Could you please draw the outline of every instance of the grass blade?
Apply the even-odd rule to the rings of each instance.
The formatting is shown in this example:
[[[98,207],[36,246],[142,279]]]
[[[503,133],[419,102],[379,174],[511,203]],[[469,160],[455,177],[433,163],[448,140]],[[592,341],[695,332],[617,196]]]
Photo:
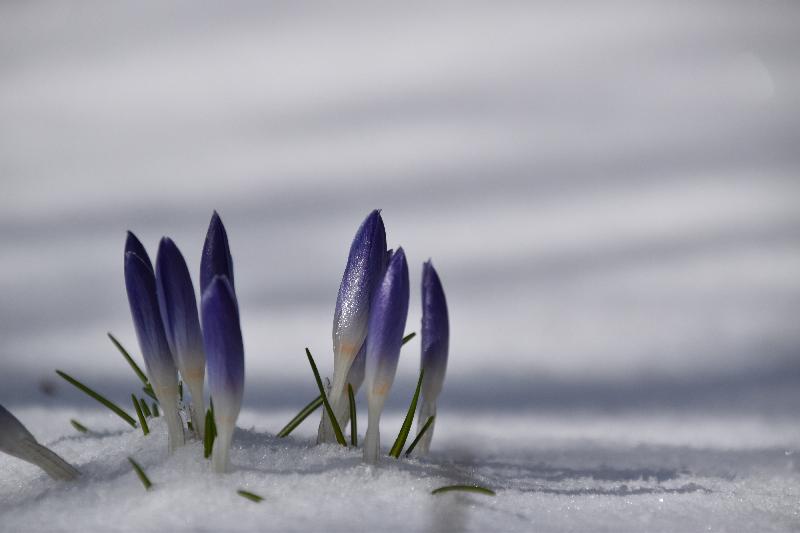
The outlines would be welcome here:
[[[409,456],[422,437],[432,424],[435,418],[435,415],[430,416],[421,429],[419,433],[413,441],[405,453],[406,456]]]
[[[84,433],[88,432],[88,429],[77,421],[71,418],[70,423],[78,432]]]
[[[153,484],[149,479],[140,465],[132,458],[128,456],[128,460],[132,466],[138,477],[144,486],[145,490],[149,490]]]
[[[348,395],[350,415],[351,427],[351,442],[352,446],[356,447],[358,439],[357,434],[356,407],[355,402],[355,398],[352,386],[349,382],[348,384]]]
[[[431,494],[438,494],[455,491],[461,491],[482,494],[492,496],[496,496],[496,494],[493,490],[476,485],[450,485],[437,488],[432,491]]]
[[[247,499],[257,503],[263,501],[263,497],[258,495],[251,492],[240,489],[241,490],[237,490],[237,494]]]
[[[212,453],[214,441],[217,433],[213,414],[210,408],[206,414],[205,421],[204,444],[204,456],[206,459],[210,457]]]
[[[182,404],[183,402],[183,382],[181,381],[180,380],[178,384],[179,396],[179,400]]]
[[[318,396],[304,407],[289,423],[277,433],[277,437],[282,438],[286,437],[308,417],[322,405],[322,396]]]
[[[142,409],[143,413],[146,417],[151,418],[153,417],[152,413],[146,401],[142,398],[140,398],[139,402]]]
[[[153,416],[155,417],[159,417],[160,415],[157,402],[153,402],[152,407]]]
[[[347,444],[337,420],[336,419],[328,400],[316,365],[309,349],[307,347],[305,350],[321,395],[323,404],[331,422],[338,443],[343,446],[347,447]]]
[[[416,332],[412,332],[407,335],[403,337],[401,346],[404,345],[411,340],[416,336]]]
[[[101,395],[67,374],[59,370],[55,370],[57,374],[71,384],[80,390],[105,406],[119,416],[134,428],[138,427],[135,420],[123,410],[115,404]]]
[[[143,384],[148,385],[149,381],[145,374],[132,358],[128,352],[114,336],[109,331],[107,335],[111,341],[120,352],[126,360]]]
[[[406,442],[415,413],[422,382],[424,373],[424,369],[420,369],[420,374],[415,392],[408,410],[406,416],[396,440],[390,451],[389,455],[398,459]]]
[[[149,434],[149,428],[145,418],[141,407],[135,395],[131,394],[131,399],[138,417],[140,425],[145,436]]]
[[[153,390],[151,384],[147,383],[143,389],[144,393],[149,396],[149,397],[155,401],[159,401]]]

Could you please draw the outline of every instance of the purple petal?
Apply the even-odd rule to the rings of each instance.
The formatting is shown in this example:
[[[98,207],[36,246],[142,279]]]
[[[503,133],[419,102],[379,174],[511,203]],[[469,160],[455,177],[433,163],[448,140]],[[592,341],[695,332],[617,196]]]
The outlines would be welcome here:
[[[215,276],[202,296],[202,314],[203,332],[207,361],[209,387],[216,406],[218,397],[225,397],[240,406],[244,382],[244,354],[237,301],[231,284],[226,276]]]
[[[125,245],[125,254],[131,252],[137,256],[152,269],[152,264],[148,254],[145,248],[139,239],[130,231],[128,230]]]
[[[403,249],[399,247],[392,257],[385,274],[373,297],[369,320],[369,335],[367,339],[366,360],[365,372],[369,394],[385,395],[391,386],[395,375],[404,333],[409,303],[409,279],[407,263]]]
[[[191,368],[203,370],[205,362],[202,335],[198,315],[196,299],[188,267],[179,249],[171,239],[164,237],[160,243],[156,263],[156,281],[159,306],[169,347],[178,362],[182,373]]]
[[[156,294],[155,277],[151,266],[132,251],[125,254],[125,279],[130,309],[141,351],[144,358],[150,380],[155,388],[177,386],[177,372],[164,331]]]
[[[201,260],[200,274],[201,294],[205,293],[209,285],[215,276],[226,276],[232,288],[234,287],[234,279],[232,258],[230,252],[227,234],[218,212],[214,211],[210,223],[203,249]]]
[[[423,264],[422,287],[421,359],[421,364],[425,374],[422,392],[423,397],[435,399],[441,390],[446,371],[449,345],[449,325],[447,303],[440,279],[431,261]]]
[[[333,324],[333,340],[335,354],[344,349],[354,353],[362,344],[366,336],[370,305],[373,292],[380,280],[384,269],[386,257],[386,238],[384,225],[379,210],[374,210],[368,215],[359,228],[352,243],[337,298]]]

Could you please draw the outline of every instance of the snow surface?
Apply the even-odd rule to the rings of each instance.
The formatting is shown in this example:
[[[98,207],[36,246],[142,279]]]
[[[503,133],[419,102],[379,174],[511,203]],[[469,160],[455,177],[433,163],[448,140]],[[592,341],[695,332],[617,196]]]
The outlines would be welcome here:
[[[166,426],[156,419],[147,438],[104,411],[33,407],[16,409],[16,413],[41,440],[85,472],[82,479],[72,484],[54,482],[35,468],[5,455],[0,457],[0,531],[588,531],[797,531],[800,526],[800,430],[795,417],[617,414],[579,412],[486,414],[442,413],[431,458],[396,461],[387,457],[376,469],[362,464],[360,451],[330,445],[312,446],[316,415],[285,440],[273,436],[292,412],[244,410],[235,437],[231,474],[213,475],[196,440],[169,457],[166,452]],[[475,483],[495,489],[497,497],[469,494],[430,495],[432,488],[455,483]],[[140,462],[155,485],[146,493],[125,459],[130,455]],[[400,423],[400,412],[383,420],[384,448]],[[74,416],[94,431],[90,434],[78,434],[67,423]],[[265,497],[257,505],[235,494],[241,488]]]

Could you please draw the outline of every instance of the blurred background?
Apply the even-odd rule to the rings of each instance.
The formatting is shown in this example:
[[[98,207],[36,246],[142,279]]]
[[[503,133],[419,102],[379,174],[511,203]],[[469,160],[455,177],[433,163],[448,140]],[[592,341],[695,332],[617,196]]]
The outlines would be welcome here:
[[[114,397],[125,398],[137,381],[104,334],[109,330],[138,355],[123,283],[123,244],[128,228],[140,237],[153,255],[162,234],[175,238],[197,280],[200,252],[210,216],[216,208],[228,227],[243,318],[247,371],[245,402],[252,407],[301,405],[316,394],[303,348],[310,346],[324,374],[332,373],[331,326],[336,294],[353,234],[370,209],[382,208],[390,246],[404,245],[411,264],[412,299],[407,331],[419,330],[421,262],[433,258],[449,298],[452,334],[449,370],[442,399],[446,406],[488,409],[720,409],[796,413],[800,406],[800,63],[800,5],[788,2],[663,3],[421,3],[109,2],[9,1],[0,4],[0,404],[82,402],[84,397],[54,376],[59,367]],[[391,402],[407,406],[420,361],[417,339],[404,349]]]

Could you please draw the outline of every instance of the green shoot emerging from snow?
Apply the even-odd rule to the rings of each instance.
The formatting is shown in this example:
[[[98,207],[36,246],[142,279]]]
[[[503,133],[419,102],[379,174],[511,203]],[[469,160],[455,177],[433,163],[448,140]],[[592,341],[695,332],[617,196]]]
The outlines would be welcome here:
[[[415,392],[400,431],[394,444],[391,449],[389,455],[398,459],[404,447],[412,424],[420,392],[422,382],[424,374],[424,370],[421,370]]]
[[[323,404],[321,395],[310,402],[288,423],[275,435],[280,438],[286,437],[310,415]],[[411,332],[403,338],[402,345],[404,345],[416,336],[416,332]],[[351,415],[351,420],[355,417]]]
[[[150,431],[142,409],[140,404],[135,395],[131,394],[132,403],[137,414],[138,419],[144,435],[148,435]]]
[[[247,499],[257,503],[261,502],[264,498],[263,497],[248,491],[243,490],[239,489],[241,490],[237,490],[237,494]]]
[[[132,458],[128,456],[128,460],[132,466],[138,477],[144,486],[145,490],[149,490],[153,484],[149,479],[140,465]]]
[[[132,417],[115,404],[79,381],[65,373],[59,370],[55,370],[57,374],[71,384],[80,390],[105,406],[119,416],[134,428],[137,427],[136,422]]]
[[[436,415],[431,415],[427,420],[416,437],[411,444],[405,453],[406,456],[410,456],[413,450],[434,421]]]
[[[128,352],[114,336],[109,332],[107,334],[109,338],[122,355],[145,386],[150,385],[146,376],[139,366],[137,365]]]
[[[496,496],[496,494],[493,490],[476,485],[450,485],[437,488],[432,491],[431,494],[438,494],[455,491],[471,492],[474,493],[492,496]]]
[[[288,424],[277,433],[277,437],[282,438],[286,437],[310,415],[322,405],[322,395],[318,396],[303,408]]]
[[[357,431],[356,410],[355,399],[353,390],[352,385],[348,382],[348,395],[350,415],[351,427],[351,445],[355,447],[357,446]]]
[[[87,428],[77,421],[71,418],[70,423],[78,432],[84,433],[89,432]]]
[[[335,434],[337,442],[341,445],[346,447],[347,444],[340,427],[327,398],[322,381],[313,358],[309,349],[306,347],[306,353],[314,375],[319,390],[322,397],[323,404],[327,412]]]
[[[204,456],[206,459],[211,456],[213,448],[213,443],[216,436],[216,428],[213,413],[211,408],[207,410],[205,420],[204,445]]]

